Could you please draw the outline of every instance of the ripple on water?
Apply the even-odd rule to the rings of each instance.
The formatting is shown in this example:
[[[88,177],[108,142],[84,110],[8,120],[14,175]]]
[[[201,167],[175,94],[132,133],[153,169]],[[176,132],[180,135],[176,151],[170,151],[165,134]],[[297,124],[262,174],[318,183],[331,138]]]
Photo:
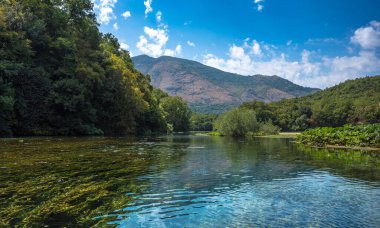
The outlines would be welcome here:
[[[342,177],[331,175],[327,172],[314,172],[300,173],[295,178],[273,179],[269,181],[257,180],[253,176],[240,176],[242,182],[226,186],[226,182],[209,190],[195,191],[188,188],[179,188],[167,189],[161,193],[151,192],[135,195],[136,203],[128,206],[123,209],[124,214],[118,215],[118,219],[112,223],[124,227],[167,227],[179,225],[189,227],[204,227],[211,224],[213,227],[236,226],[324,226],[351,227],[358,224],[371,226],[376,222],[380,222],[380,218],[374,218],[372,210],[380,210],[380,202],[370,201],[371,195],[380,198],[380,189],[372,189],[364,185],[359,185],[353,180],[348,181]],[[226,176],[235,177],[240,175],[222,175]],[[358,192],[364,193],[358,196]],[[354,215],[352,211],[358,212]]]

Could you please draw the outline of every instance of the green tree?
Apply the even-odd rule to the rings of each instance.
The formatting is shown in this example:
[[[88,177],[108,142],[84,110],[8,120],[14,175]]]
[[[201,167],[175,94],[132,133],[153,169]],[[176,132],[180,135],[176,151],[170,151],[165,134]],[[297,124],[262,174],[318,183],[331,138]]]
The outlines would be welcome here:
[[[217,116],[216,114],[203,114],[193,113],[191,119],[191,129],[194,131],[212,131],[213,129],[213,122],[216,120]]]
[[[65,1],[57,0],[46,1],[34,0],[1,0],[0,11],[0,135],[82,135],[107,134],[133,134],[157,131],[166,131],[167,125],[159,99],[154,93],[148,76],[143,75],[134,68],[129,52],[121,49],[117,39],[109,33],[104,35],[99,32],[91,0],[69,0]]]
[[[166,118],[167,123],[172,125],[173,129],[173,131],[178,132],[186,132],[190,130],[190,125],[191,111],[186,103],[182,98],[174,96],[176,97],[166,97],[162,99],[161,100],[161,104],[166,114],[165,118]]]
[[[215,123],[215,130],[219,132],[224,135],[235,137],[241,137],[246,136],[249,132],[256,133],[260,130],[260,126],[256,118],[256,115],[254,111],[249,109],[243,108],[241,109],[235,108],[219,116]]]

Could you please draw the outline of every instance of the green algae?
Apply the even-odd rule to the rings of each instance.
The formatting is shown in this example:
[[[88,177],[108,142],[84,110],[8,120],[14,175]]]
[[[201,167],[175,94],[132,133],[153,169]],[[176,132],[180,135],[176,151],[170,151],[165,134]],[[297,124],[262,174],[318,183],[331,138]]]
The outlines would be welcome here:
[[[160,153],[175,150],[167,145],[157,145],[147,153],[143,148],[150,147],[142,142],[135,142],[125,139],[87,138],[63,139],[51,138],[33,138],[20,140],[9,139],[0,141],[0,226],[14,226],[19,225],[28,227],[55,226],[89,226],[106,224],[108,218],[100,216],[110,214],[116,208],[121,208],[134,200],[128,193],[138,193],[149,184],[141,180],[137,180],[138,176],[149,172],[148,166],[159,159],[162,169],[165,165],[173,162],[172,158]],[[150,156],[153,152],[158,156]],[[182,153],[172,153],[178,155]]]

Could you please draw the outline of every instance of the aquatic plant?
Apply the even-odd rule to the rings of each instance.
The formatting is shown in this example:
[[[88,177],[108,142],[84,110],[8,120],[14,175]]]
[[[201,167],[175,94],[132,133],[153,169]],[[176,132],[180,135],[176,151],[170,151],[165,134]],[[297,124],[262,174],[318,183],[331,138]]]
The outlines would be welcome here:
[[[136,178],[149,171],[148,167],[153,163],[159,163],[158,171],[165,168],[169,164],[173,163],[175,156],[181,156],[181,152],[169,157],[172,151],[165,146],[145,144],[141,142],[132,142],[126,139],[88,138],[36,138],[34,139],[4,139],[0,141],[0,227],[13,227],[18,225],[28,227],[42,227],[46,225],[54,227],[71,227],[75,226],[88,227],[96,225],[103,226],[109,221],[109,217],[103,216],[114,212],[115,208],[122,208],[135,199],[127,193],[140,193],[145,187],[149,186],[146,180],[140,180]],[[145,151],[149,147],[154,156]]]
[[[380,124],[368,124],[366,125],[346,125],[342,127],[332,128],[334,127],[326,127],[311,129],[304,132],[297,137],[297,142],[308,145],[321,146],[329,145],[346,146],[374,147],[380,147]]]

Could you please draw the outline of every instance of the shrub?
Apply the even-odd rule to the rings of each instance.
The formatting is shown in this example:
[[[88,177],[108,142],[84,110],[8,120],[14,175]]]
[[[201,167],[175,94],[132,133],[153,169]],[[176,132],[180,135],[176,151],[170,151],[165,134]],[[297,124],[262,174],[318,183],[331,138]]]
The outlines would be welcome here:
[[[233,109],[221,115],[216,121],[215,124],[215,129],[223,135],[235,137],[241,137],[245,136],[249,132],[253,132],[255,133],[259,131],[260,127],[259,123],[257,121],[255,113],[253,110],[243,109]]]
[[[263,135],[274,135],[279,134],[280,130],[280,128],[272,123],[272,121],[267,121],[269,122],[262,123],[260,127],[260,134]]]

